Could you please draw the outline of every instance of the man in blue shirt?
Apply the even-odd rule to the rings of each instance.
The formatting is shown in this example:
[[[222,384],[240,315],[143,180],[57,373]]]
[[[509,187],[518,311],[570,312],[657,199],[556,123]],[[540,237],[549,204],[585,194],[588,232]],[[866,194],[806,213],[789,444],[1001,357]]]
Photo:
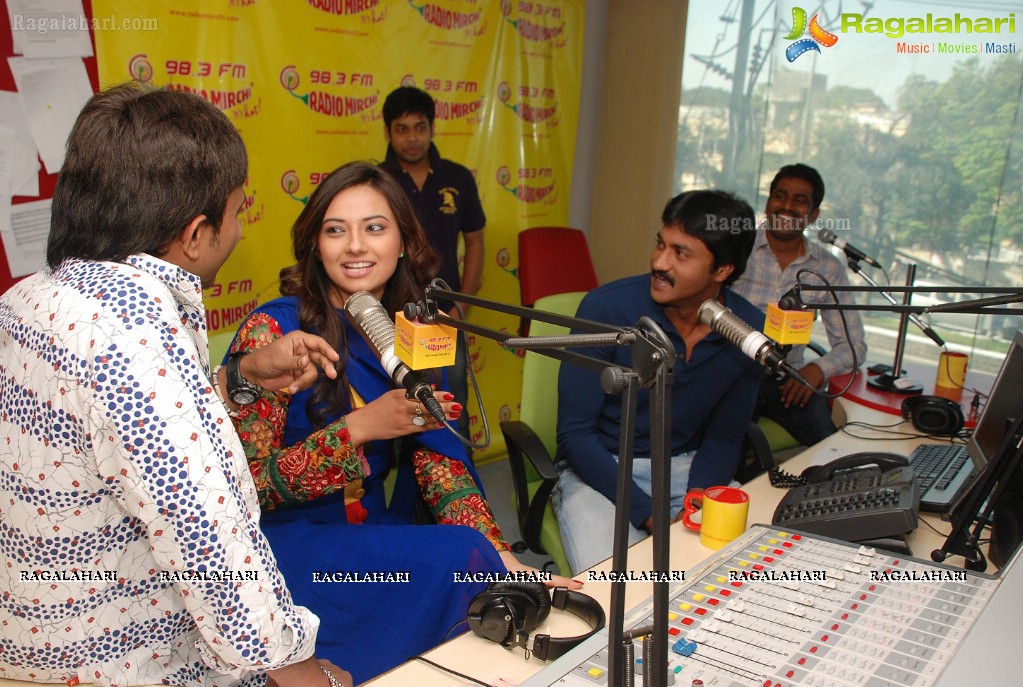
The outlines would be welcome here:
[[[727,287],[743,273],[756,234],[754,212],[746,202],[726,192],[705,190],[682,193],[669,201],[662,214],[662,228],[657,234],[649,273],[622,279],[594,289],[581,302],[577,317],[631,328],[645,315],[659,325],[674,344],[677,356],[671,393],[672,517],[678,518],[686,491],[729,483],[740,464],[743,434],[754,409],[762,367],[698,319],[699,308],[707,299],[716,299],[753,327],[763,328],[764,314]],[[588,568],[611,554],[617,480],[617,457],[622,410],[622,395],[604,395],[598,373],[567,364],[559,368],[558,467],[560,478],[554,493],[554,504],[566,553],[573,572]],[[630,544],[646,536],[652,526],[650,471],[650,414],[648,393],[641,389],[637,406],[630,522]],[[631,351],[626,346],[577,349],[582,353],[631,368]]]

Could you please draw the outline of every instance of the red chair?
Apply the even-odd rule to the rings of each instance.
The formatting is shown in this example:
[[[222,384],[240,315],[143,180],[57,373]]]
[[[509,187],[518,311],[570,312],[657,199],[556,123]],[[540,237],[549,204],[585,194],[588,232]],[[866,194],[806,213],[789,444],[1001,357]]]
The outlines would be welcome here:
[[[579,291],[586,292],[597,286],[598,282],[585,235],[581,230],[567,227],[538,227],[522,231],[519,235],[519,273],[521,304],[531,308],[537,299],[550,295]]]

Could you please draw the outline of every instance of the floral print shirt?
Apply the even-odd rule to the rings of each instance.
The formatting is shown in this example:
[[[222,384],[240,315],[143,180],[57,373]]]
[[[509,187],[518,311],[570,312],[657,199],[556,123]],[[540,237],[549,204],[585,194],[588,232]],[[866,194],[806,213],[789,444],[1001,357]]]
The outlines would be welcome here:
[[[290,395],[284,391],[264,391],[260,399],[239,409],[235,420],[263,509],[270,510],[296,504],[343,491],[347,521],[352,524],[362,523],[368,515],[359,501],[362,494],[361,483],[371,472],[361,447],[353,446],[344,415],[308,436],[304,441],[288,446],[284,446],[284,430],[290,409]],[[478,485],[461,461],[422,448],[415,451],[412,458],[416,480],[423,498],[437,523],[471,526],[481,532],[500,552],[509,548]],[[244,323],[231,347],[231,353],[256,350],[283,336],[281,325],[269,314],[257,312]],[[363,403],[353,390],[357,407]]]

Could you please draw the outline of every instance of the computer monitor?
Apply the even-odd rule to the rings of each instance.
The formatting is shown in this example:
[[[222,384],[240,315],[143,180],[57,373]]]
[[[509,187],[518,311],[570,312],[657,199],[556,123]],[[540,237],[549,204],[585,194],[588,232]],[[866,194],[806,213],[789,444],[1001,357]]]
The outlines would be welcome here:
[[[993,505],[990,522],[992,527],[988,554],[992,562],[1001,569],[1011,559],[1023,541],[1023,465],[1011,465],[1010,455],[999,455],[1007,433],[1023,412],[1023,332],[1017,331],[974,431],[968,443],[968,449],[974,461],[983,465],[995,462],[991,469],[998,470],[999,494]],[[1010,446],[1005,454],[1019,454],[1014,445]]]
[[[975,428],[968,442],[967,448],[977,468],[982,468],[995,459],[1007,431],[1023,409],[1023,332],[1017,331],[1010,346]]]

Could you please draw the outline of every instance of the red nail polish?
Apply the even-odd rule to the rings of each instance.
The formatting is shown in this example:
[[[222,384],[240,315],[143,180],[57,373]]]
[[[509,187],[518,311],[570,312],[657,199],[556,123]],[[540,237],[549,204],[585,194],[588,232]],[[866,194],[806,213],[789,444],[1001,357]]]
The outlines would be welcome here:
[[[454,395],[450,393],[445,393],[443,397],[443,400],[448,401],[454,400]]]
[[[461,404],[455,403],[451,405],[451,410],[460,412],[463,408],[462,408]]]

